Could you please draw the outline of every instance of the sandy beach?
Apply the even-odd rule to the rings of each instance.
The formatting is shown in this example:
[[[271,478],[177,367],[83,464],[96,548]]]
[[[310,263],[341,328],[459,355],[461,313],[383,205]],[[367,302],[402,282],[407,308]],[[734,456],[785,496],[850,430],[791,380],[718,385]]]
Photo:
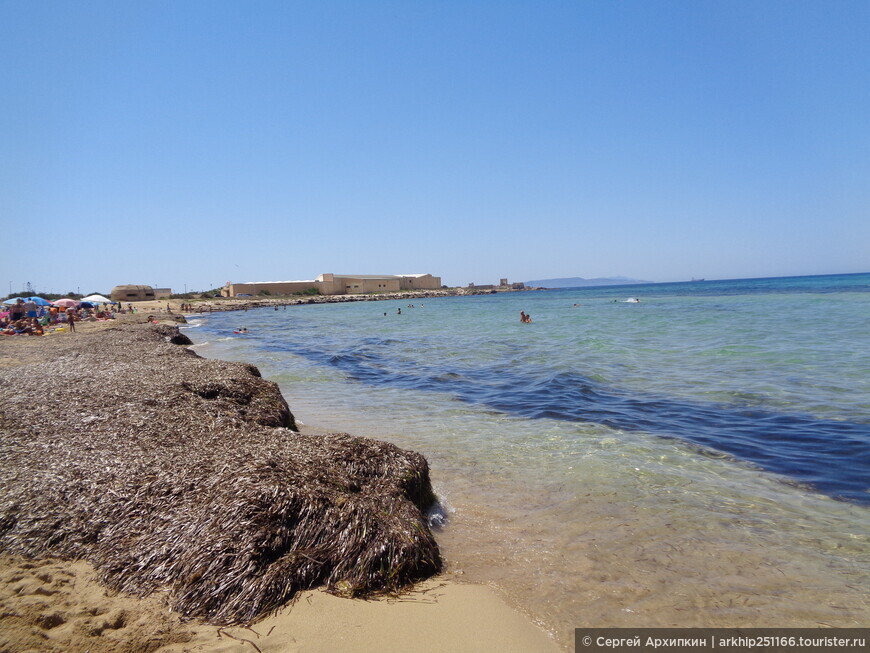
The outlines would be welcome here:
[[[202,580],[186,572],[174,581],[155,581],[148,564],[167,569],[182,563],[146,547],[173,548],[139,532],[141,525],[114,540],[113,551],[91,549],[88,538],[70,544],[82,530],[103,519],[99,532],[104,540],[126,528],[116,501],[102,496],[124,492],[123,468],[79,479],[94,486],[91,494],[79,483],[82,496],[64,493],[84,511],[82,526],[57,522],[69,518],[71,507],[37,497],[32,507],[22,510],[14,495],[29,489],[11,466],[3,471],[4,522],[0,534],[0,651],[433,651],[558,651],[551,638],[488,587],[458,583],[446,573],[416,582],[411,590],[367,600],[334,596],[343,581],[335,582],[332,595],[320,589],[298,589],[291,603],[273,612],[269,608],[251,620],[233,618],[245,611],[237,596],[233,613],[212,604],[205,612],[185,599],[181,587],[188,582],[202,595],[204,583],[220,584],[220,577]],[[77,382],[87,386],[89,373],[108,388],[141,367],[151,376],[168,365],[200,378],[203,384],[239,381],[240,365],[205,361],[167,340],[173,336],[175,316],[155,315],[163,325],[129,324],[146,320],[150,306],[140,312],[112,322],[82,323],[76,334],[59,333],[41,338],[7,338],[0,349],[0,367],[8,387],[20,387],[21,393],[44,391],[45,401],[32,408],[55,429],[32,430],[11,392],[6,394],[2,411],[4,446],[41,465],[42,455],[29,457],[28,448],[44,447],[47,463],[32,476],[46,475],[62,486],[68,466],[87,473],[90,457],[107,455],[99,435],[103,418],[113,426],[108,434],[156,431],[183,400],[164,405],[158,390],[166,383],[133,380],[150,393],[160,414],[148,412],[143,425],[115,405],[105,405],[105,411],[70,401]],[[217,405],[227,397],[215,396],[212,386],[194,389],[210,403],[199,406],[200,421],[210,419],[226,437],[275,438],[299,438],[316,448],[319,436],[306,434],[291,437],[292,414],[283,415],[268,384],[252,375],[246,401]],[[394,447],[336,434],[325,437],[337,447],[369,447],[367,456],[385,455],[406,465]],[[200,495],[193,491],[160,509],[163,521],[177,519],[177,510],[195,511]],[[74,427],[67,436],[57,431],[87,412],[94,440],[82,440]],[[229,546],[245,535],[209,538],[206,525],[197,527],[210,547]],[[46,519],[56,521],[45,544],[36,542]],[[212,494],[225,492],[225,486],[241,497],[235,480],[223,482]],[[114,558],[142,571],[127,577]],[[171,377],[176,385],[191,384],[191,376]],[[228,479],[244,476],[243,462],[236,462],[239,471]],[[32,380],[52,376],[60,385]],[[145,500],[135,511],[155,509]],[[191,489],[199,476],[184,477]],[[238,459],[260,455],[253,448]],[[158,479],[142,490],[154,493]],[[128,352],[131,361],[120,361],[120,351]],[[217,457],[224,460],[236,452],[228,450]],[[133,441],[116,450],[123,454]],[[73,448],[58,456],[64,445]],[[75,391],[86,397],[88,388]],[[93,445],[93,453],[81,451]]]
[[[456,653],[490,651],[553,653],[559,649],[541,630],[513,609],[493,590],[483,585],[462,584],[440,577],[426,581],[399,597],[368,600],[339,598],[322,591],[303,591],[294,603],[249,626],[220,627],[196,621],[185,622],[166,608],[159,594],[142,599],[109,590],[98,582],[96,571],[87,562],[0,557],[0,651],[7,653],[27,651],[90,651],[94,653],[171,653],[258,651],[265,653],[408,653]]]

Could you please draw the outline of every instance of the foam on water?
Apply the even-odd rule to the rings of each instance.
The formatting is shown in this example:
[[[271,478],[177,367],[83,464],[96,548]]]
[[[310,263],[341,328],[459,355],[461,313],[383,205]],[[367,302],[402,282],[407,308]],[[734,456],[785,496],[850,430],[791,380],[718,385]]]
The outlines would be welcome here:
[[[212,341],[200,354],[251,362],[280,385],[295,415],[307,423],[387,440],[423,452],[430,461],[436,490],[446,499],[438,535],[451,572],[462,571],[467,579],[498,583],[535,618],[547,623],[567,649],[571,627],[590,625],[866,625],[868,566],[868,417],[870,406],[870,356],[864,343],[870,318],[870,276],[646,286],[430,300],[411,310],[404,301],[302,306],[279,312],[265,310],[209,316],[193,338]],[[245,339],[225,336],[242,322],[253,333]],[[519,309],[533,314],[533,324],[519,324]]]

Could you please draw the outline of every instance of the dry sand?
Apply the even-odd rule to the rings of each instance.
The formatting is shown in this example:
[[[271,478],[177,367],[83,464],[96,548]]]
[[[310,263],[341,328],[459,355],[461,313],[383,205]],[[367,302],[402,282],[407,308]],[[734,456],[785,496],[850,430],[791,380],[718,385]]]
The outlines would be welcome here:
[[[184,623],[165,608],[159,596],[138,599],[109,591],[98,583],[95,569],[83,561],[31,560],[4,555],[0,560],[0,653],[48,652],[135,653],[229,652],[296,653],[386,653],[557,652],[557,647],[542,631],[511,608],[493,590],[485,586],[460,584],[437,578],[422,583],[413,591],[397,599],[357,600],[339,598],[320,591],[303,592],[295,603],[249,627],[219,627],[193,622]]]
[[[367,652],[558,651],[552,639],[523,615],[513,609],[491,588],[448,581],[444,575],[419,584],[415,590],[399,598],[370,600],[337,598],[322,591],[303,591],[294,603],[248,627],[218,627],[195,621],[182,622],[178,615],[169,611],[161,591],[142,599],[109,590],[98,582],[98,573],[87,562],[50,559],[31,560],[8,555],[0,557],[0,653],[35,651],[129,652],[133,653],[201,651],[319,652]],[[17,347],[0,347],[0,367],[24,364],[42,341],[57,338],[75,338],[77,334],[59,333],[43,338],[15,337]],[[102,330],[120,322],[145,320],[144,312],[115,322],[82,323],[79,332]]]

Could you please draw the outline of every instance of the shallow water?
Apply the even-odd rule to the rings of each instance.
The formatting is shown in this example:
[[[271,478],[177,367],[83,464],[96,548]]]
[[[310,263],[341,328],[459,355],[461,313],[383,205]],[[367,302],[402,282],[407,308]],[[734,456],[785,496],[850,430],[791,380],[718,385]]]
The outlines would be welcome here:
[[[574,626],[866,625],[870,534],[870,349],[870,274],[838,277],[654,285],[433,299],[297,306],[193,318],[188,333],[204,356],[252,362],[282,389],[296,417],[304,423],[388,440],[426,454],[448,521],[437,533],[451,573],[500,587],[569,650]],[[520,309],[532,314],[533,324],[518,323]],[[241,325],[252,331],[247,337],[231,335]]]

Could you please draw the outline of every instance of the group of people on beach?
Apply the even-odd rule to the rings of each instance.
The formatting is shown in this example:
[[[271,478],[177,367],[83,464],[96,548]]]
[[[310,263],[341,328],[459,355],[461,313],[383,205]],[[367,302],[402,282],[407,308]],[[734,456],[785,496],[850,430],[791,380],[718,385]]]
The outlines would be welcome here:
[[[26,300],[18,299],[10,308],[7,314],[0,316],[0,335],[43,335],[53,330],[62,328],[74,333],[76,321],[94,321],[114,319],[114,314],[110,308],[99,308],[55,306],[41,306],[30,299]]]
[[[25,318],[13,321],[9,317],[0,318],[0,335],[44,335],[46,327],[36,318]],[[70,331],[75,331],[74,324],[71,322]]]

